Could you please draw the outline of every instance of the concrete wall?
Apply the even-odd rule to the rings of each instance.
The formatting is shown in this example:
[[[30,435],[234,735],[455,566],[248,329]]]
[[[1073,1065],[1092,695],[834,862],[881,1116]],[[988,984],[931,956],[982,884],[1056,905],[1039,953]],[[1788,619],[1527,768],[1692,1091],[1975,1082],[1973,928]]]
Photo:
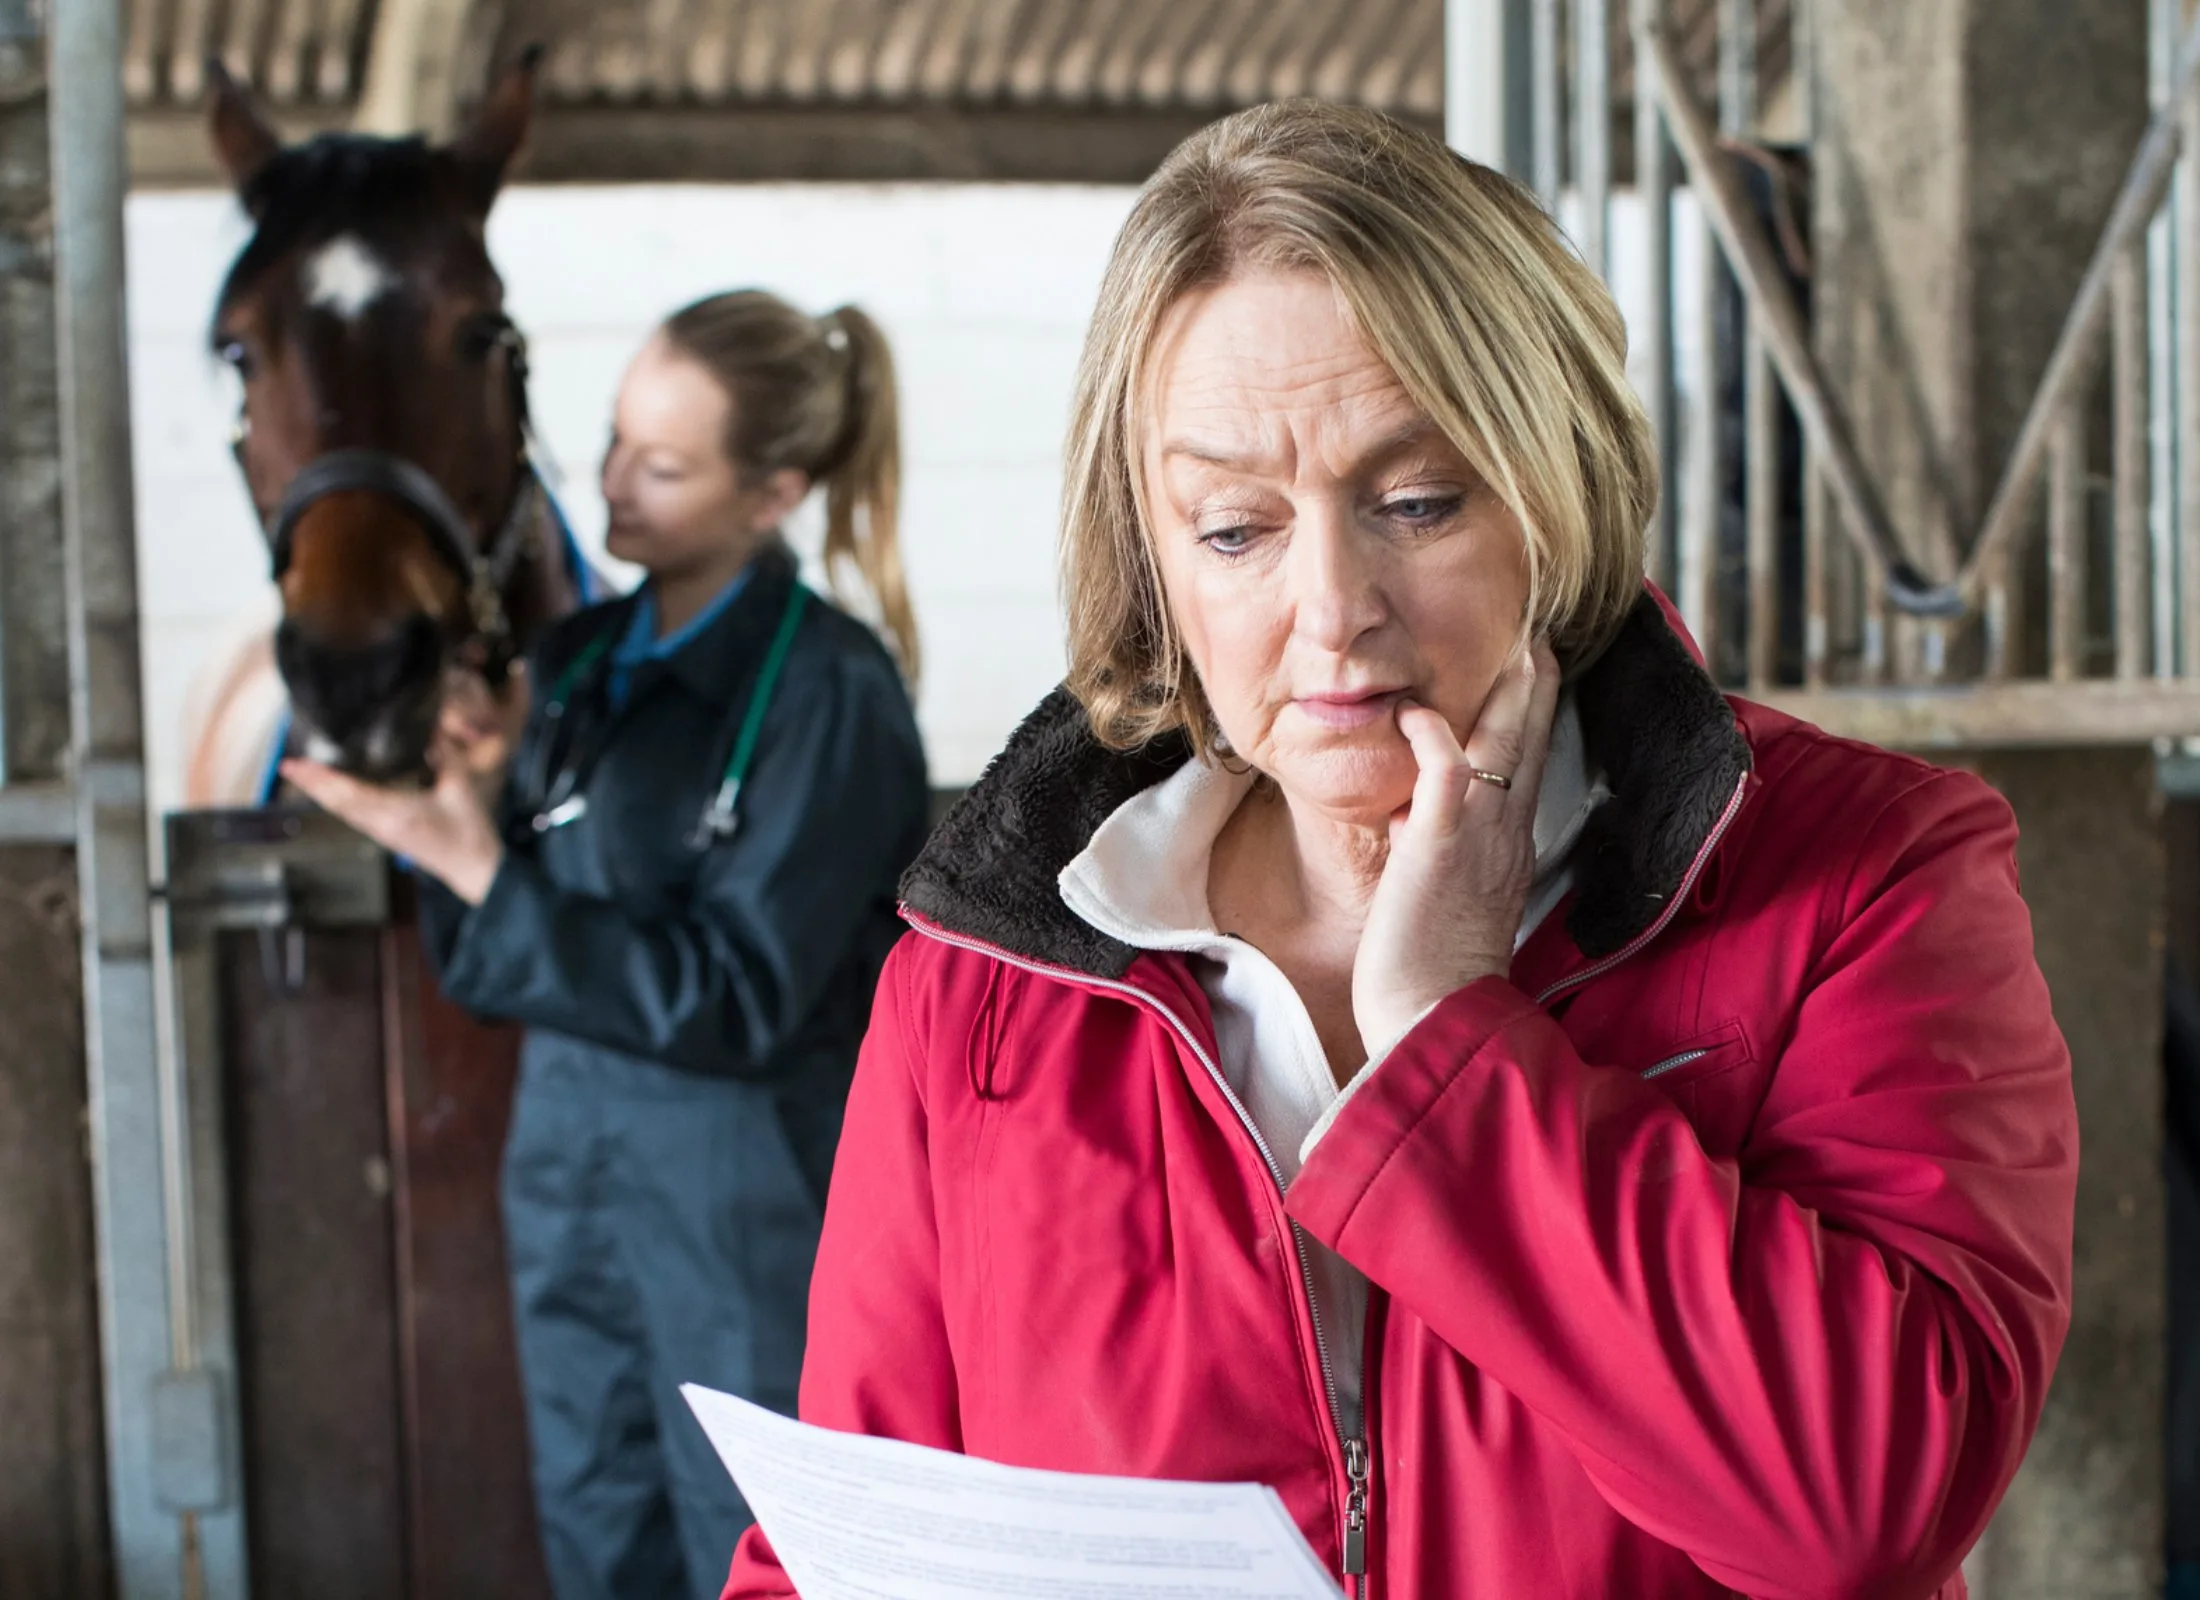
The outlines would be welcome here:
[[[1976,1600],[2150,1600],[2159,1592],[2162,1562],[2165,1278],[2161,1052],[2165,861],[2151,752],[1989,753],[1974,764],[2010,801],[2020,821],[2019,867],[2058,1021],[2071,1049],[2081,1136],[2072,1325],[2032,1452],[1971,1566]]]

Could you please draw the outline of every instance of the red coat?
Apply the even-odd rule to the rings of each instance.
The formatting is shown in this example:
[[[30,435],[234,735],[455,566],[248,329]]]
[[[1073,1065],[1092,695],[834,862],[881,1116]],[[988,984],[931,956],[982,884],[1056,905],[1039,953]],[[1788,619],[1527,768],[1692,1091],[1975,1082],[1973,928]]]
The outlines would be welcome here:
[[[889,959],[850,1104],[814,1283],[801,1411],[808,1420],[1044,1468],[1273,1484],[1331,1570],[1341,1566],[1349,1476],[1328,1404],[1295,1229],[1326,1242],[1369,1276],[1367,1589],[1375,1597],[1961,1596],[1958,1571],[2029,1443],[2068,1320],[2077,1133],[2068,1066],[2017,889],[2012,813],[1986,785],[1718,696],[1648,602],[1577,692],[1589,746],[1616,791],[1580,848],[1578,890],[1521,950],[1510,981],[1481,981],[1446,1000],[1387,1059],[1315,1149],[1286,1198],[1219,1074],[1205,994],[1181,957],[1129,952],[1068,915],[1052,879],[1101,819],[1182,753],[1106,754],[1059,696],[1029,722],[904,884],[915,930]],[[736,1557],[727,1597],[791,1593],[760,1533]]]

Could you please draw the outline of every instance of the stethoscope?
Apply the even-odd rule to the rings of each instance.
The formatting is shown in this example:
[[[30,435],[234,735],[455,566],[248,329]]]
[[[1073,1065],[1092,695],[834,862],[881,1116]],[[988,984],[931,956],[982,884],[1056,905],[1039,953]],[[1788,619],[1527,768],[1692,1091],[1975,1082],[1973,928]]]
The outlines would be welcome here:
[[[614,627],[593,638],[557,677],[543,712],[545,724],[526,791],[539,798],[530,823],[535,833],[543,835],[581,819],[589,810],[585,786],[598,750],[581,750],[581,740],[564,732],[575,705],[574,692],[592,676],[611,646]],[[688,843],[701,851],[737,833],[739,799],[759,742],[762,726],[791,648],[809,593],[800,582],[793,584],[717,787],[705,806]]]

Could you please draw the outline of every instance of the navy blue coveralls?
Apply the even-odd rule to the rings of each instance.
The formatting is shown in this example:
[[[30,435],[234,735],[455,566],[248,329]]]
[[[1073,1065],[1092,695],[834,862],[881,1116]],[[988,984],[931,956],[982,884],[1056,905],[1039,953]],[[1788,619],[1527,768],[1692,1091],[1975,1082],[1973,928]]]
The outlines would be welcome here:
[[[435,885],[424,894],[424,930],[447,996],[474,1013],[525,1024],[520,1086],[505,1155],[503,1205],[542,1534],[558,1600],[712,1600],[750,1514],[677,1392],[691,1380],[794,1413],[810,1276],[843,1108],[879,967],[898,934],[896,880],[923,842],[928,804],[924,761],[909,699],[890,656],[865,626],[814,597],[807,601],[763,722],[732,834],[703,845],[697,835],[795,581],[792,561],[776,543],[754,562],[728,600],[669,651],[604,648],[649,633],[633,624],[641,596],[586,609],[553,629],[529,665],[538,696],[506,790],[508,855],[483,903],[470,909]],[[578,761],[585,810],[538,830],[546,772]],[[565,716],[545,716],[546,691],[589,653]]]

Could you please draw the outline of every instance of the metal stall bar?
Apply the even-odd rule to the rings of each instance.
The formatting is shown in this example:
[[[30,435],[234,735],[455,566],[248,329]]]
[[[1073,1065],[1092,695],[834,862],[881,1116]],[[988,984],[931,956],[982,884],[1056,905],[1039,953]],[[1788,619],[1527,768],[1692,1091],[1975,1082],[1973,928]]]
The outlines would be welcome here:
[[[1637,63],[1634,80],[1634,130],[1635,188],[1642,209],[1646,320],[1637,337],[1646,368],[1644,401],[1658,455],[1660,495],[1649,533],[1649,571],[1659,585],[1670,590],[1674,582],[1678,520],[1671,216],[1674,167],[1654,89],[1641,63],[1639,39],[1655,18],[1658,0],[1630,0]],[[1555,28],[1556,0],[1538,0],[1552,10]]]
[[[1695,334],[1688,363],[1686,402],[1678,439],[1680,497],[1674,538],[1674,598],[1708,662],[1716,659],[1716,555],[1721,467],[1717,340],[1720,271],[1718,246],[1709,218],[1708,184],[1700,161],[1684,154],[1681,165],[1694,211],[1688,226],[1696,264],[1693,288]],[[1633,10],[1637,94],[1651,97],[1660,108],[1660,120],[1677,144],[1681,138],[1676,102],[1689,94],[1678,56],[1660,56],[1655,45],[1663,38],[1660,0],[1649,0]]]
[[[193,1365],[186,1217],[178,1212],[181,1097],[160,1052],[144,774],[124,288],[123,203],[127,185],[121,76],[122,29],[117,0],[70,0],[51,9],[50,94],[67,634],[93,1186],[113,1565],[119,1600],[242,1594],[241,1522],[227,1490],[235,1421],[215,1376]]]
[[[1802,500],[1803,680],[1806,689],[1822,689],[1827,685],[1833,645],[1833,577],[1829,564],[1836,552],[1828,538],[1829,505],[1825,482],[1815,450],[1806,445],[1803,462]],[[1816,64],[1816,0],[1790,0],[1790,78],[1797,96],[1802,141],[1809,148],[1818,135]],[[1845,544],[1840,552],[1843,559],[1853,559]]]
[[[1780,564],[1777,538],[1778,484],[1777,405],[1779,390],[1754,317],[1750,319],[1745,344],[1745,528],[1747,576],[1747,678],[1753,689],[1762,690],[1773,685],[1777,668]]]
[[[1573,16],[1572,39],[1575,69],[1575,183],[1579,213],[1576,234],[1583,260],[1601,277],[1609,278],[1609,215],[1611,179],[1610,43],[1608,21],[1608,0],[1577,0]]]
[[[1510,8],[1505,0],[1444,0],[1445,134],[1448,145],[1488,167],[1517,174],[1511,142]]]
[[[2185,135],[2185,153],[2176,167],[2173,240],[2175,295],[2174,333],[2175,413],[2178,423],[2176,462],[2177,596],[2177,668],[2184,676],[2200,676],[2200,451],[2188,437],[2192,419],[2200,415],[2200,145],[2193,136],[2200,123],[2200,105],[2180,111],[2178,122]]]
[[[1742,363],[1744,390],[1744,502],[1746,597],[1746,671],[1748,683],[1760,690],[1771,685],[1776,670],[1779,578],[1777,538],[1777,387],[1758,317],[1752,310],[1746,317]],[[1718,66],[1721,129],[1730,136],[1746,137],[1755,125],[1757,92],[1757,21],[1754,0],[1720,0]]]
[[[2177,421],[2174,348],[2175,294],[2173,210],[2187,203],[2187,185],[2181,181],[2173,187],[2171,205],[2151,218],[2147,232],[2148,538],[2151,562],[2152,670],[2158,679],[2175,676],[2178,609],[2176,498]],[[2149,101],[2157,115],[2168,100],[2184,0],[2150,0]]]
[[[0,845],[72,843],[76,836],[76,803],[72,789],[63,784],[0,784]]]
[[[2086,587],[2085,536],[2086,506],[2086,458],[2082,410],[2073,402],[2058,416],[2051,435],[2048,490],[2049,665],[2053,680],[2068,682],[2082,676],[2085,648]]]
[[[167,1234],[160,1183],[161,1140],[135,640],[129,437],[123,373],[120,221],[123,189],[120,18],[115,0],[74,0],[52,11],[50,96],[63,465],[65,586],[73,758],[78,788],[74,829],[82,891],[81,939],[111,1525],[117,1590],[127,1600],[182,1592],[182,1530],[154,1497],[153,1387],[170,1363]]]
[[[1556,216],[1562,183],[1564,97],[1560,49],[1560,0],[1530,0],[1530,31],[1531,170],[1533,184],[1546,209]]]
[[[2126,681],[2138,679],[2146,671],[2148,632],[2147,370],[2145,260],[2143,244],[2135,244],[2120,258],[2114,283],[2111,358],[2114,601],[2115,676]]]
[[[1697,203],[1696,335],[1691,351],[1682,439],[1683,500],[1679,508],[1675,563],[1676,601],[1708,661],[1716,651],[1716,574],[1721,466],[1717,347],[1718,252],[1703,221],[1700,189],[1690,186]]]
[[[1806,689],[1817,690],[1827,686],[1832,648],[1832,575],[1829,564],[1835,550],[1828,538],[1829,503],[1825,484],[1815,456],[1806,451],[1803,478],[1803,682]]]
[[[1862,593],[1861,610],[1861,634],[1858,681],[1867,686],[1883,684],[1887,680],[1892,609],[1889,603],[1883,568],[1871,557],[1865,556],[1859,562]]]

